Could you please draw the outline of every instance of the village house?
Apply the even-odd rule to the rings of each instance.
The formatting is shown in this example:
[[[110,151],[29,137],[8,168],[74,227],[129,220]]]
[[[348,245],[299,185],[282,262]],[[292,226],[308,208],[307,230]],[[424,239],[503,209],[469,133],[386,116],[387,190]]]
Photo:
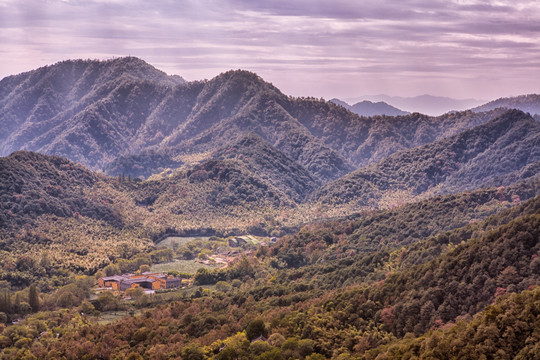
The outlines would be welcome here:
[[[158,273],[145,272],[141,274],[127,274],[98,278],[98,286],[102,288],[111,288],[112,290],[125,291],[131,288],[139,287],[150,290],[169,289],[181,287],[182,280],[166,274]]]

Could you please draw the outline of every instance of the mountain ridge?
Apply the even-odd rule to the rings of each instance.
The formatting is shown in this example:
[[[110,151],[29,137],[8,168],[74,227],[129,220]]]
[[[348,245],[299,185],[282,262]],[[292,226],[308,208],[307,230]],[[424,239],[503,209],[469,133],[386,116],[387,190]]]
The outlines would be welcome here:
[[[441,96],[435,96],[426,94],[412,97],[391,96],[383,94],[378,95],[366,96],[354,98],[347,98],[346,101],[352,102],[356,102],[364,100],[373,101],[383,101],[404,111],[424,113],[433,116],[438,116],[445,113],[455,111],[463,111],[482,104],[486,101],[474,99],[457,99]]]
[[[478,187],[490,178],[518,171],[529,164],[534,164],[540,160],[539,147],[540,125],[529,116],[518,110],[509,110],[497,118],[459,134],[419,147],[396,153],[379,162],[351,173],[319,189],[314,198],[320,201],[334,203],[343,203],[353,199],[363,206],[375,206],[382,197],[382,193],[387,190],[408,192],[410,196],[417,196],[428,191],[445,192],[453,192]],[[520,160],[516,163],[512,161],[515,155]],[[486,166],[487,172],[481,171]]]
[[[342,106],[355,113],[360,116],[369,116],[382,115],[395,116],[406,115],[410,112],[403,111],[388,104],[382,101],[377,102],[373,102],[366,100],[351,105],[339,99],[335,98],[330,100],[332,102]]]
[[[498,108],[504,108],[509,109],[514,108],[531,114],[532,115],[536,115],[540,114],[540,94],[529,94],[520,96],[500,98],[479,106],[470,110],[478,112],[492,110]]]
[[[255,133],[271,145],[285,153],[320,181],[325,182],[335,179],[357,168],[379,160],[397,151],[427,143],[441,137],[449,136],[497,116],[500,110],[483,113],[465,112],[434,118],[416,114],[407,115],[399,120],[385,116],[362,118],[333,103],[311,98],[295,98],[286,96],[278,89],[255,74],[241,70],[232,70],[221,74],[210,80],[188,82],[169,76],[136,58],[122,58],[103,62],[95,61],[67,61],[7,78],[0,82],[1,106],[0,123],[6,130],[0,138],[0,154],[6,155],[14,151],[24,149],[63,156],[94,169],[120,170],[130,176],[145,176],[182,165],[174,159],[183,154],[200,154],[225,146],[243,133]],[[60,76],[65,68],[76,74],[65,79]],[[130,164],[149,168],[129,171]],[[156,158],[156,166],[146,159]]]

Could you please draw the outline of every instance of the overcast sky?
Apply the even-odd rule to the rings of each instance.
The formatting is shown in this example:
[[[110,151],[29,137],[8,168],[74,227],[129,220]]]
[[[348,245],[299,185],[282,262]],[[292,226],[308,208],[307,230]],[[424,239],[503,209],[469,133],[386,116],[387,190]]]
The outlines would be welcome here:
[[[383,93],[400,96],[428,94],[464,98],[492,99],[498,97],[540,92],[540,1],[503,0],[499,1],[452,0],[370,0],[364,1],[320,0],[177,0],[0,0],[0,78],[64,60],[79,58],[104,59],[130,55],[139,57],[167,73],[180,75],[188,80],[209,79],[226,70],[239,68],[254,71],[289,95],[345,98]]]

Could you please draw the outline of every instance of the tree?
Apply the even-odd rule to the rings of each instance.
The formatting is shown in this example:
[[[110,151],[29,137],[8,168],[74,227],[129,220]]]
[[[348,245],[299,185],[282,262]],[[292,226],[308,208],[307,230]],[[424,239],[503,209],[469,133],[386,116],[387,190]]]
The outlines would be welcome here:
[[[117,275],[121,274],[120,268],[115,264],[108,264],[104,269],[106,276],[110,276]]]
[[[3,290],[0,294],[0,312],[3,312],[7,314],[10,314],[12,310],[11,295],[9,291],[7,290]]]
[[[142,297],[144,294],[145,293],[143,288],[141,287],[134,287],[136,288],[131,288],[126,291],[126,295],[136,300]]]
[[[182,359],[189,360],[203,360],[204,358],[204,354],[202,350],[198,344],[193,343],[188,345],[182,349],[181,353]]]
[[[33,312],[35,312],[39,311],[40,306],[39,293],[35,284],[32,284],[29,289],[29,304]]]
[[[262,319],[257,319],[251,322],[250,322],[246,328],[246,334],[247,338],[251,341],[262,335],[265,337],[269,336],[268,335],[264,322]]]
[[[150,272],[150,266],[145,264],[141,265],[139,269],[140,273],[149,272]]]

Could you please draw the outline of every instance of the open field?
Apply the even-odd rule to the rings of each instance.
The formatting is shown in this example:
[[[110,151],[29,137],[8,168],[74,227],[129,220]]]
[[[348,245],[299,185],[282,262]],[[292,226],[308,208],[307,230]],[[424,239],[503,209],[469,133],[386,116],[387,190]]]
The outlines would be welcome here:
[[[179,247],[184,245],[192,241],[199,239],[204,241],[209,240],[209,237],[185,237],[171,236],[164,239],[155,245],[160,246],[164,246],[173,249],[175,245]]]
[[[138,315],[142,312],[140,310],[130,311],[123,310],[120,310],[116,311],[112,311],[102,312],[99,316],[100,320],[98,322],[99,324],[104,325],[112,323],[126,316],[133,315]]]
[[[194,260],[174,260],[176,261],[166,263],[156,264],[151,267],[151,272],[162,272],[175,271],[183,273],[191,274],[195,274],[199,268],[214,269],[220,267],[219,265],[213,265],[215,266],[203,264]]]

